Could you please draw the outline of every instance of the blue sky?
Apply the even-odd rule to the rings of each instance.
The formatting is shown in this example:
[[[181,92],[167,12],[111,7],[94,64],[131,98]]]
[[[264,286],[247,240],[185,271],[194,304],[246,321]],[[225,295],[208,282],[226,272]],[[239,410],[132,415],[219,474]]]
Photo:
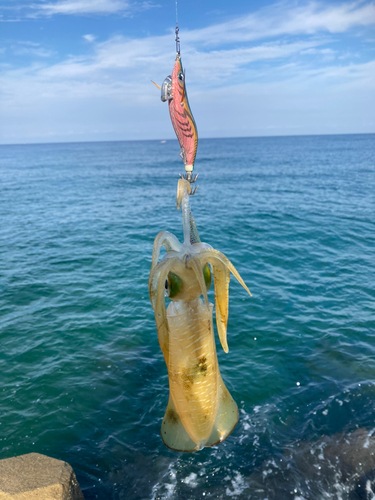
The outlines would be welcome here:
[[[178,7],[182,56],[190,104],[197,123],[200,137],[217,137],[375,132],[375,1],[280,1],[213,1],[179,0]],[[0,144],[104,140],[165,139],[174,137],[166,103],[161,103],[159,91],[149,81],[162,82],[172,69],[175,56],[174,33],[175,1],[89,0],[0,0]]]

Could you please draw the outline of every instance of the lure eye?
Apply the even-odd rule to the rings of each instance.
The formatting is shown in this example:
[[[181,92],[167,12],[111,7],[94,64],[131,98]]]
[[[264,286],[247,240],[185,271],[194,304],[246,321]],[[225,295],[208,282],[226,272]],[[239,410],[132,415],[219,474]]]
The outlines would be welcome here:
[[[181,291],[183,287],[183,283],[180,277],[173,273],[174,272],[169,272],[168,277],[165,284],[167,293],[170,298],[173,298],[177,296]]]
[[[184,79],[184,74],[183,73],[179,73],[178,77],[180,81],[183,81]]]
[[[204,280],[206,285],[207,290],[209,290],[210,286],[211,286],[212,278],[211,272],[208,264],[206,263],[203,269]]]

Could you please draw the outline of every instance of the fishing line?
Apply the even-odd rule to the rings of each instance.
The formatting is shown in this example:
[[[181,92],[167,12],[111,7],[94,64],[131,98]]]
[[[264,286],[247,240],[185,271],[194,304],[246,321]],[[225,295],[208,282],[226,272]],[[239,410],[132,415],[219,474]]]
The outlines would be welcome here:
[[[176,12],[176,26],[175,31],[176,39],[175,37],[176,45],[176,52],[179,56],[180,54],[180,43],[179,36],[178,17],[177,0],[175,0]]]

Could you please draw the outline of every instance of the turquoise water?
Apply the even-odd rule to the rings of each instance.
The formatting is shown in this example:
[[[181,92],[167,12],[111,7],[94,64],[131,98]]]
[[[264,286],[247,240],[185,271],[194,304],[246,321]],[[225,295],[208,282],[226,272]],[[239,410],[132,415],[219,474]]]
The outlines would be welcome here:
[[[133,142],[0,146],[0,412],[0,459],[35,451],[68,461],[73,466],[86,499],[175,499],[218,498],[289,499],[350,498],[350,483],[338,462],[328,468],[322,449],[336,446],[341,433],[371,432],[375,427],[375,135],[200,140],[195,170],[200,173],[198,193],[190,200],[202,240],[229,256],[254,295],[251,299],[235,280],[231,280],[227,356],[217,343],[221,373],[240,410],[240,422],[231,436],[219,446],[193,454],[176,453],[163,446],[159,432],[168,397],[167,371],[158,344],[153,314],[148,297],[148,277],[154,236],[163,229],[182,237],[181,213],[175,209],[177,177],[182,170],[177,142]],[[349,479],[375,467],[359,457]],[[302,460],[297,457],[300,449],[310,450]]]

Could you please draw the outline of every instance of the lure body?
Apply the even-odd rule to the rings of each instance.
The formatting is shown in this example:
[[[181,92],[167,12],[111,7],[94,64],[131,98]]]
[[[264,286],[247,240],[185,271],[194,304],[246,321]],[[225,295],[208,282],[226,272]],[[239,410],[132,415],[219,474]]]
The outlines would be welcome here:
[[[169,111],[173,127],[181,148],[180,155],[184,163],[186,172],[192,172],[193,170],[198,144],[198,134],[195,121],[191,111],[187,95],[185,79],[185,74],[182,66],[181,57],[178,51],[171,76],[166,77],[161,87],[154,83],[161,91],[161,100],[164,102],[168,101]]]
[[[186,90],[185,74],[182,67],[181,56],[177,54],[171,77],[171,92],[172,98],[168,102],[169,110],[172,123],[181,148],[181,156],[184,162],[186,171],[192,171],[196,155],[198,143],[198,134],[196,124],[191,111]]]
[[[150,298],[154,310],[160,346],[163,352],[168,371],[170,392],[168,406],[163,420],[161,434],[163,441],[169,448],[180,451],[196,451],[206,446],[212,446],[224,440],[233,430],[238,420],[238,408],[221,378],[217,358],[213,329],[213,305],[208,303],[207,290],[211,283],[211,270],[214,278],[215,292],[216,321],[220,340],[224,351],[228,352],[226,337],[228,309],[229,270],[250,294],[248,289],[230,261],[220,252],[201,242],[189,204],[190,185],[188,181],[180,179],[178,189],[178,209],[182,204],[184,239],[183,245],[170,233],[163,231],[155,237],[149,283]],[[167,250],[164,258],[158,262],[162,245]],[[172,301],[166,310],[165,291]],[[199,298],[202,294],[204,298],[204,302]]]

